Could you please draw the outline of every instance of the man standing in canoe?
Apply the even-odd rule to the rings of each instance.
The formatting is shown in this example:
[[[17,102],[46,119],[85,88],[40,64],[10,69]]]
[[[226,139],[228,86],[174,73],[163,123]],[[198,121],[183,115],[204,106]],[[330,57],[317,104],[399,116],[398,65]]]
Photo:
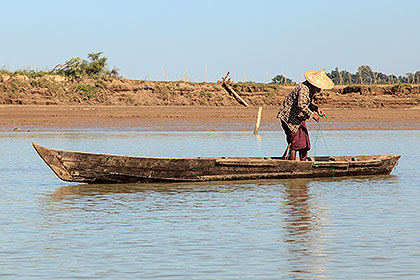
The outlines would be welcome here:
[[[310,149],[310,142],[308,132],[305,121],[312,117],[316,122],[319,122],[320,116],[325,116],[324,112],[312,103],[313,96],[321,91],[321,89],[330,89],[334,87],[334,83],[332,81],[326,74],[324,70],[319,71],[309,70],[304,73],[306,80],[298,85],[287,95],[277,116],[281,120],[282,126],[285,132],[288,145],[288,150],[290,150],[290,160],[296,160],[296,154],[299,150],[299,156],[301,161],[307,161],[307,153]]]

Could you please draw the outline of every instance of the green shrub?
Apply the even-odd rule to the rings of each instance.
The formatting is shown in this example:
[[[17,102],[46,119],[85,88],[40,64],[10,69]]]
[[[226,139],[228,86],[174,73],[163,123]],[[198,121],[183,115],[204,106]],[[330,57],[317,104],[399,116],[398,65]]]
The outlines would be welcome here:
[[[98,88],[107,89],[108,87],[107,83],[102,80],[98,80],[95,82],[95,86]]]
[[[266,93],[266,97],[272,97],[274,95],[273,92],[269,91]]]
[[[66,61],[63,67],[57,70],[56,73],[68,77],[72,79],[79,80],[83,77],[98,77],[102,76],[107,77],[118,77],[118,69],[114,67],[112,70],[109,70],[107,66],[107,57],[101,57],[102,51],[97,53],[92,53],[88,54],[88,60],[81,59],[80,57],[72,58]]]
[[[201,92],[200,90],[200,96],[203,97],[207,98],[211,98],[213,95],[211,92],[202,90]]]
[[[14,74],[18,74],[27,76],[31,78],[43,77],[44,76],[50,74],[49,72],[41,71],[37,71],[30,69],[26,69],[22,70],[18,70],[14,72]]]
[[[22,75],[26,76],[30,78],[36,78],[41,77],[46,75],[50,75],[51,73],[44,71],[40,71],[31,69],[27,68],[29,69],[18,70],[13,72],[5,69],[1,69],[0,72],[0,74],[6,74],[10,76],[18,75]]]
[[[75,92],[82,96],[85,100],[90,99],[95,97],[97,92],[95,91],[97,90],[95,86],[91,85],[81,84],[79,84],[74,87]]]

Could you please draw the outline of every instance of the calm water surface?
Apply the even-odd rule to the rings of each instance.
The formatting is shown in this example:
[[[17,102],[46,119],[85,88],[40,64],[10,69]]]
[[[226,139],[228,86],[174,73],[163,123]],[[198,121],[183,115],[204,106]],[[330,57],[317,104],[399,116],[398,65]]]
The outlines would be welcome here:
[[[312,132],[313,154],[349,155],[399,153],[403,156],[391,176],[356,177],[345,179],[310,180],[306,179],[233,182],[159,184],[86,185],[67,183],[59,180],[32,149],[31,142],[54,148],[104,153],[146,156],[279,156],[286,149],[282,132],[264,132],[259,139],[249,132],[107,132],[44,133],[1,133],[0,164],[1,199],[0,204],[0,277],[8,279],[262,279],[418,279],[420,275],[420,201],[419,197],[420,157],[420,131],[324,131],[325,145],[322,139],[315,144],[316,132]]]

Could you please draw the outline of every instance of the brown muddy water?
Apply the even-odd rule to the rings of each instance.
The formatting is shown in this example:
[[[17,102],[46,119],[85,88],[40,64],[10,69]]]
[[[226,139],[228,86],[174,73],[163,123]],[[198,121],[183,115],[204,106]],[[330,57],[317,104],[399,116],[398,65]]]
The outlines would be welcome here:
[[[316,141],[317,131],[311,131],[313,148],[311,154],[321,155],[402,154],[399,164],[390,176],[355,177],[340,179],[328,178],[320,180],[302,179],[229,182],[160,184],[85,185],[68,183],[59,180],[32,149],[31,141],[52,148],[91,152],[143,156],[191,157],[198,156],[279,156],[286,149],[282,132],[266,132],[257,137],[248,132],[132,132],[106,131],[61,133],[33,132],[0,132],[1,146],[0,176],[1,188],[0,217],[1,240],[0,257],[0,277],[7,279],[255,279],[417,279],[420,275],[420,215],[419,183],[420,131],[327,131],[323,132],[324,139]]]

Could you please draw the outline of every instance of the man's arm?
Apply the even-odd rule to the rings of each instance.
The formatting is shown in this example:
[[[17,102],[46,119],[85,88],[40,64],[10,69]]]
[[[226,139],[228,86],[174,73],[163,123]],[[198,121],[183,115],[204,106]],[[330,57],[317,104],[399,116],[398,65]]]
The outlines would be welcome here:
[[[310,103],[308,107],[309,107],[309,109],[313,112],[317,112],[319,108],[315,104],[311,103]]]
[[[316,106],[312,104],[309,95],[309,91],[308,87],[304,86],[299,90],[298,95],[298,100],[297,105],[300,111],[302,112],[306,119],[309,119],[313,114],[313,110],[311,110],[311,105]]]
[[[310,103],[309,106],[308,106],[311,111],[315,113],[312,115],[313,119],[317,122],[319,122],[320,117],[325,116],[326,116],[325,112],[322,110],[317,107],[319,106],[317,106],[312,103]]]

